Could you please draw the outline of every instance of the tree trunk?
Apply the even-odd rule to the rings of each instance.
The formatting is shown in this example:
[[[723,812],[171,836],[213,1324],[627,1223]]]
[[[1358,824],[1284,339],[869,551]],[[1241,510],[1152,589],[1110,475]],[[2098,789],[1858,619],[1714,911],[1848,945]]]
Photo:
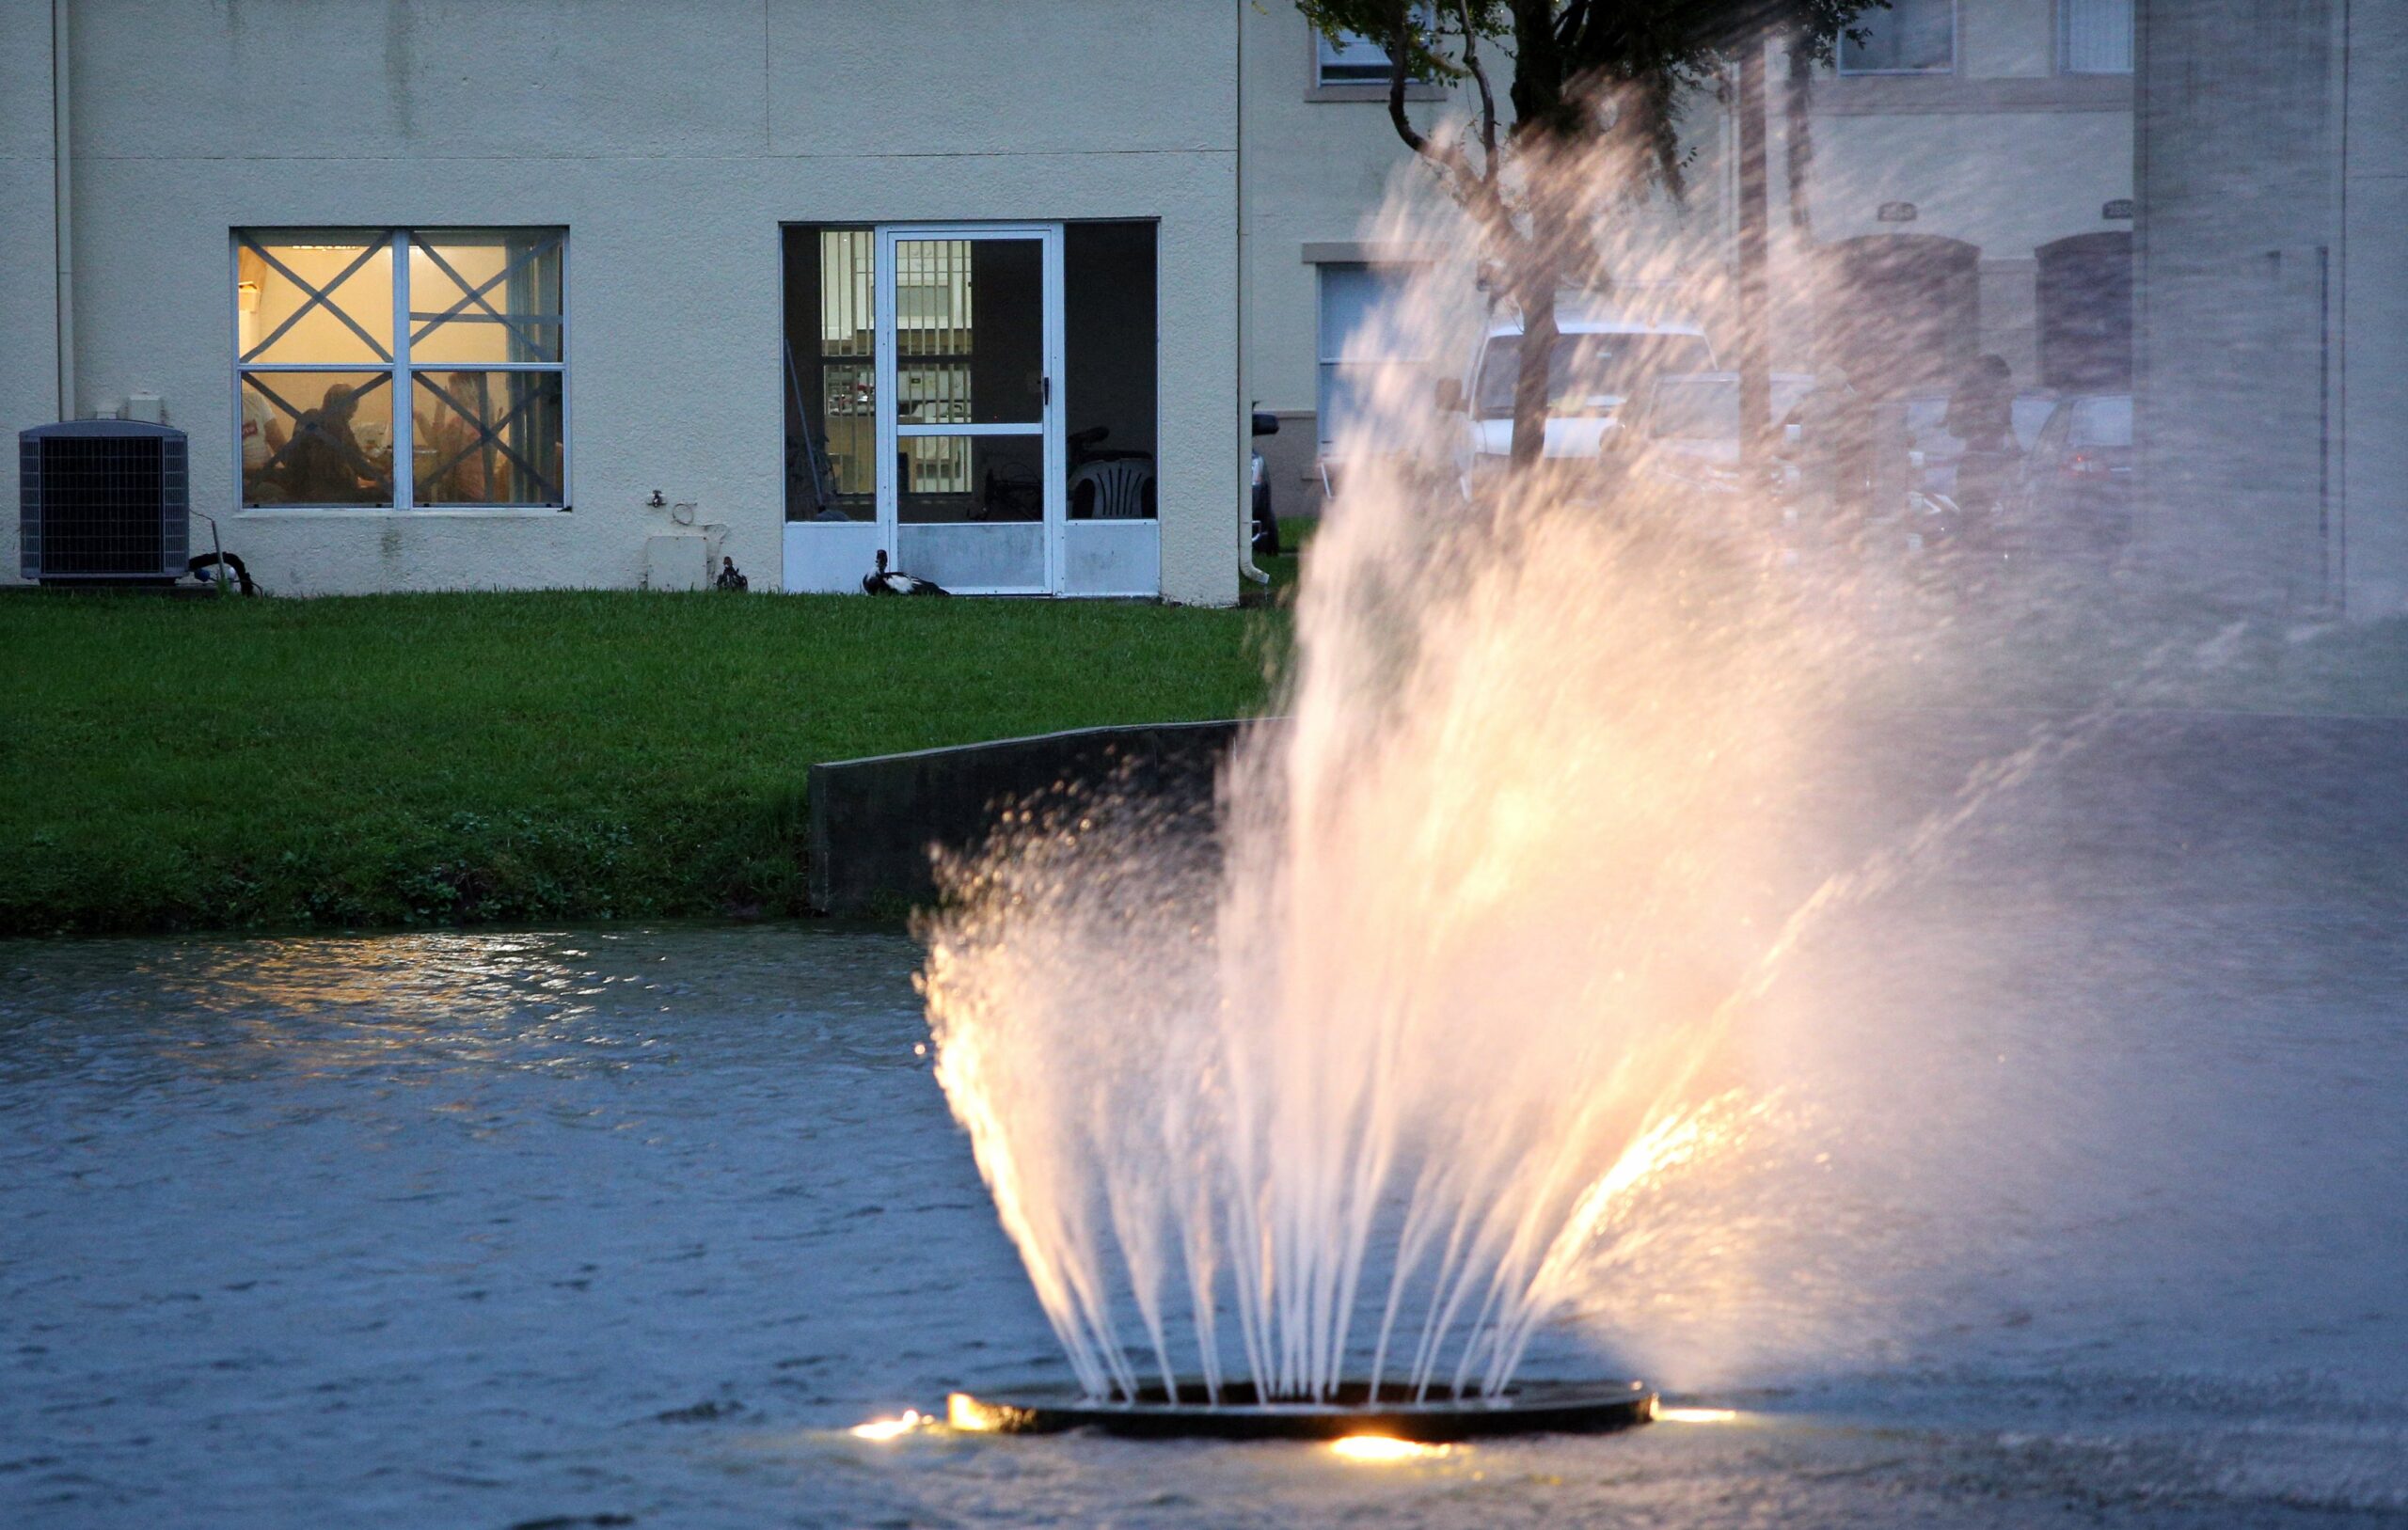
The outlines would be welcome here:
[[[1739,148],[1736,270],[1737,354],[1740,462],[1753,468],[1766,459],[1771,425],[1769,360],[1767,137],[1765,44],[1758,39],[1743,49],[1738,64],[1737,105]]]
[[[1814,244],[1810,186],[1814,154],[1811,114],[1812,63],[1801,36],[1792,35],[1787,40],[1789,66],[1784,100],[1785,128],[1785,164],[1789,221],[1798,247],[1811,249]]]
[[[1564,64],[1556,38],[1556,0],[1512,0],[1515,67],[1511,94],[1516,114],[1513,135],[1529,173],[1529,231],[1522,237],[1510,268],[1510,289],[1521,311],[1523,330],[1513,407],[1513,432],[1509,469],[1516,477],[1535,467],[1544,458],[1549,405],[1551,362],[1557,339],[1556,307],[1566,231],[1551,204],[1560,190],[1550,178],[1565,173],[1550,150],[1577,137],[1579,108],[1564,97]]]
[[[1513,287],[1523,319],[1518,372],[1513,399],[1513,425],[1509,470],[1517,476],[1535,467],[1543,459],[1549,414],[1551,360],[1558,338],[1556,311],[1558,279],[1554,260],[1536,248],[1524,250]]]

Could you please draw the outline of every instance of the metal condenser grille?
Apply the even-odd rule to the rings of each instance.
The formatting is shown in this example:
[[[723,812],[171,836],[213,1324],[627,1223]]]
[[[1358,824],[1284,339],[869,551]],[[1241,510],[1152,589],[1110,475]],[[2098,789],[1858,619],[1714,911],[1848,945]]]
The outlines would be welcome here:
[[[184,555],[185,450],[180,433],[105,433],[55,428],[30,434],[24,498],[27,572],[43,578],[85,576],[157,576],[180,573]]]

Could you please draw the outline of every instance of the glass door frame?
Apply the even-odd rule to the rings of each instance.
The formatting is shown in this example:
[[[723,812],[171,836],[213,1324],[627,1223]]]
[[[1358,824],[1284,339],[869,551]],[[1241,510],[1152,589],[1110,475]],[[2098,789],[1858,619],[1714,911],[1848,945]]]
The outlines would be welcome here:
[[[1062,224],[1054,223],[898,223],[875,225],[876,413],[877,470],[874,475],[879,544],[898,568],[899,495],[896,458],[902,441],[922,436],[1039,436],[1042,444],[1042,578],[1037,585],[958,588],[962,594],[1056,594],[1063,589],[1063,536],[1067,508],[1063,381],[1066,362]],[[1038,241],[1042,274],[1042,376],[1039,418],[1035,424],[907,424],[899,421],[895,245],[906,240],[1014,240]]]

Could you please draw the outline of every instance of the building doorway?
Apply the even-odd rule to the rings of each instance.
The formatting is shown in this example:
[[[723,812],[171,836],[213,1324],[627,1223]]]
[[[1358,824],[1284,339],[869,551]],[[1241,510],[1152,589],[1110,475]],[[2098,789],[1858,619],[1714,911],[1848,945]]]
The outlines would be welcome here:
[[[786,324],[784,359],[787,446],[784,587],[791,591],[855,591],[881,550],[894,566],[963,594],[1153,594],[1159,591],[1159,520],[1155,467],[1154,226],[1149,223],[789,227],[785,236]]]
[[[2113,230],[2071,236],[2038,247],[2036,287],[2039,374],[2046,387],[2077,392],[2125,392],[2131,390],[2133,326],[2132,236],[2128,231]]]
[[[1941,236],[1885,234],[1856,237],[1825,246],[1822,353],[1827,361],[1844,367],[1857,390],[1870,397],[1886,400],[1951,392],[1975,356],[1979,330],[1979,249],[1969,244]]]

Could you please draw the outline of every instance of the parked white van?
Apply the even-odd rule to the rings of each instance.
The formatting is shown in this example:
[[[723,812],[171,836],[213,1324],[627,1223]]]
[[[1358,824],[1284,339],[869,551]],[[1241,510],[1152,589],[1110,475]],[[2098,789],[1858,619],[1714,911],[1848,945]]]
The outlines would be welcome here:
[[[1727,492],[1737,485],[1742,453],[1739,374],[1735,371],[1687,373],[1669,371],[1657,374],[1622,413],[1622,428],[1630,433],[1622,444],[1631,450],[1642,473],[1663,481]],[[1814,389],[1817,378],[1811,372],[1775,371],[1769,374],[1767,427],[1780,427]]]
[[[1549,403],[1544,455],[1550,458],[1597,458],[1623,405],[1657,374],[1713,371],[1715,356],[1701,328],[1687,322],[1644,319],[1564,306],[1557,314],[1559,339],[1550,359]],[[1440,407],[1461,418],[1454,434],[1453,463],[1466,497],[1509,462],[1513,448],[1513,399],[1519,373],[1523,326],[1518,313],[1491,321],[1464,376],[1439,385]]]

